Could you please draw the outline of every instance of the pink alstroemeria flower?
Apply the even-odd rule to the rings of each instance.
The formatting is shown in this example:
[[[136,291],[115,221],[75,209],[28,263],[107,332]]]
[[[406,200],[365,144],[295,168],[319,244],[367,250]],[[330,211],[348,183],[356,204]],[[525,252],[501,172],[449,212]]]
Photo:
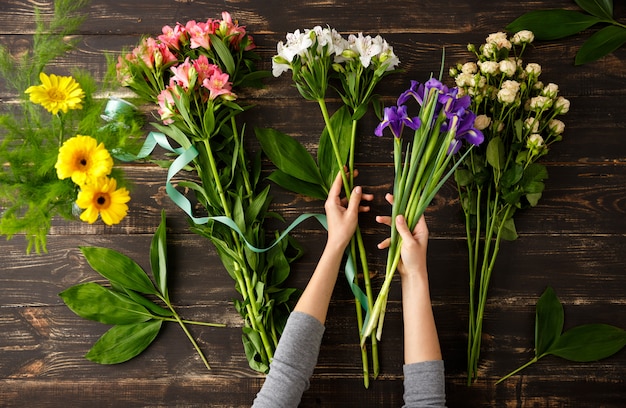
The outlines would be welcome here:
[[[222,96],[226,98],[231,100],[236,98],[235,94],[231,92],[232,87],[232,83],[228,81],[229,75],[220,71],[216,69],[216,70],[210,78],[206,78],[201,85],[210,91],[209,100],[215,100],[217,97]]]
[[[170,81],[182,87],[186,90],[194,87],[198,76],[196,70],[191,63],[187,57],[183,63],[176,66],[171,67],[170,69],[175,75],[171,77]]]
[[[193,61],[193,66],[197,72],[198,78],[198,83],[203,83],[205,79],[210,78],[217,69],[219,69],[217,66],[209,62],[208,58],[204,55],[200,55],[197,59]]]
[[[173,118],[176,113],[176,110],[174,96],[179,97],[176,93],[175,87],[168,87],[161,92],[157,97],[158,105],[159,105],[158,112],[162,121],[164,125],[168,125],[174,122]]]
[[[178,24],[173,28],[167,25],[162,28],[162,34],[157,37],[159,41],[164,44],[168,47],[176,50],[180,50],[180,38],[183,33],[183,27]]]

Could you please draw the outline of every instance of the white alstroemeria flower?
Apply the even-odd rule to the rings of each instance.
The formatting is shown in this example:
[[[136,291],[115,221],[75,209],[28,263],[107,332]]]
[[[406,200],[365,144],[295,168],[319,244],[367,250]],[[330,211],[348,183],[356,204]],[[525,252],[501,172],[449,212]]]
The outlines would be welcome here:
[[[286,35],[286,43],[279,42],[277,47],[278,55],[282,57],[287,61],[291,63],[296,55],[303,56],[312,45],[313,44],[313,40],[308,32],[301,33],[299,29]]]
[[[555,109],[558,113],[559,114],[564,114],[568,112],[570,107],[570,101],[567,99],[563,97],[559,96],[555,102]]]
[[[534,40],[534,35],[532,31],[528,30],[521,30],[513,35],[512,42],[516,45],[528,44],[533,42]]]
[[[364,36],[361,32],[355,38],[353,45],[354,45],[354,49],[359,55],[359,59],[361,63],[365,68],[369,67],[372,58],[379,55],[382,50],[382,42],[377,43],[373,40],[371,36]]]
[[[395,69],[400,63],[400,61],[396,54],[394,53],[393,48],[387,41],[381,38],[383,43],[381,45],[382,49],[380,55],[380,62],[387,64],[386,71],[390,71]]]
[[[505,60],[500,61],[499,66],[499,70],[504,74],[509,77],[511,77],[515,74],[517,67],[516,63],[513,61],[509,59]]]
[[[555,119],[551,119],[548,123],[548,127],[554,134],[559,135],[563,133],[564,131],[565,125],[561,120]]]

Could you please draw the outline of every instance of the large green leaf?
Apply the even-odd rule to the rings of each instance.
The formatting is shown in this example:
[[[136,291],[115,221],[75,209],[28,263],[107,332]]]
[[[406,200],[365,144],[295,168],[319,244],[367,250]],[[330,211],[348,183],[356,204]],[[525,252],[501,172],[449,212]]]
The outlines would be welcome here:
[[[260,143],[263,150],[275,166],[282,171],[298,179],[315,184],[322,184],[323,182],[317,165],[314,159],[308,151],[295,139],[290,136],[273,129],[265,129],[257,128],[255,131],[256,136]]]
[[[613,18],[613,0],[575,0],[579,7],[591,14],[602,19],[609,19],[609,20]]]
[[[547,352],[571,361],[582,362],[596,361],[611,356],[626,345],[626,331],[617,327],[605,324],[588,324],[575,327],[565,332],[561,336]]]
[[[94,362],[102,364],[115,364],[124,362],[129,360],[136,356],[146,349],[154,340],[160,331],[162,324],[162,320],[151,320],[147,322],[114,326],[103,335],[100,338],[84,357]]]
[[[575,59],[575,64],[580,65],[594,61],[606,55],[611,53],[626,43],[626,28],[611,25],[603,28],[595,33],[583,43],[578,52]]]
[[[150,319],[151,315],[144,307],[127,297],[103,287],[96,283],[91,282],[73,286],[60,293],[59,295],[70,309],[79,316],[86,319],[100,322],[106,324],[126,324],[143,322]]]
[[[335,135],[338,153],[342,164],[341,167],[347,163],[351,145],[352,119],[348,107],[344,105],[333,114],[330,119],[330,123]],[[325,184],[325,188],[330,188],[337,174],[341,169],[338,162],[327,127],[325,127],[319,141],[317,156],[320,171]]]
[[[152,273],[158,288],[164,298],[168,299],[167,276],[167,257],[166,234],[166,220],[165,211],[162,209],[161,216],[161,221],[154,234],[151,242],[150,253],[150,261]]]
[[[536,309],[535,334],[535,348],[536,356],[542,356],[555,342],[561,334],[563,328],[564,318],[564,311],[561,303],[552,288],[548,286],[537,302]]]
[[[276,170],[267,178],[278,185],[290,191],[310,197],[325,200],[327,196],[327,193],[321,185],[304,181],[290,175],[280,170]]]
[[[578,33],[602,21],[597,17],[588,15],[577,11],[556,9],[550,10],[542,10],[532,11],[521,16],[505,27],[509,31],[516,32],[522,30],[531,30],[534,34],[536,39],[541,40],[551,40],[563,38]]]
[[[498,171],[502,170],[505,164],[505,156],[504,143],[500,137],[495,137],[488,142],[486,153],[487,161],[492,167]]]
[[[129,257],[109,248],[97,247],[81,247],[80,249],[93,269],[104,277],[125,287],[142,293],[151,294],[157,294],[155,287],[150,279],[139,265]]]

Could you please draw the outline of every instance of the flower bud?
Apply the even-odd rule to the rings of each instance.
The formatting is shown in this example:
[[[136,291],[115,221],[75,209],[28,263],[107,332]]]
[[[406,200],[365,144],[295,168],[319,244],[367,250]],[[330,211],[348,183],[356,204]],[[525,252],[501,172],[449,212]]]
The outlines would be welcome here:
[[[558,115],[559,114],[564,114],[568,112],[570,107],[570,101],[565,98],[560,96],[561,97],[558,97],[555,103],[555,109]]]
[[[558,135],[562,134],[564,130],[565,126],[565,124],[561,121],[557,119],[553,119],[548,122],[548,128],[550,129],[553,134]]]
[[[534,36],[533,32],[528,30],[522,30],[516,33],[515,33],[513,37],[512,42],[516,45],[528,44],[533,42],[535,37]]]
[[[482,114],[477,116],[474,123],[474,127],[479,130],[481,130],[481,131],[485,129],[489,126],[491,122],[491,118],[490,118],[486,115]]]

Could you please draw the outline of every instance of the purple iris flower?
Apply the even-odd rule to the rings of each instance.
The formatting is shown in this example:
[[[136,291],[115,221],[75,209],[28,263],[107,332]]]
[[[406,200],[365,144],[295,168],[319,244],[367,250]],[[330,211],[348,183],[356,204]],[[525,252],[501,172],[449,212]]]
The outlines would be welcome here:
[[[384,117],[382,122],[375,128],[374,134],[379,137],[383,135],[383,131],[386,127],[390,127],[392,133],[396,138],[400,138],[404,127],[406,126],[414,130],[418,129],[421,123],[418,117],[410,118],[407,113],[407,108],[404,104],[400,106],[393,106],[384,108]]]
[[[461,148],[463,140],[473,145],[480,145],[484,140],[484,136],[482,132],[474,127],[476,116],[474,113],[468,110],[464,110],[463,114],[458,116],[457,132],[456,130],[455,140],[452,142],[448,151],[449,154],[456,154]]]

